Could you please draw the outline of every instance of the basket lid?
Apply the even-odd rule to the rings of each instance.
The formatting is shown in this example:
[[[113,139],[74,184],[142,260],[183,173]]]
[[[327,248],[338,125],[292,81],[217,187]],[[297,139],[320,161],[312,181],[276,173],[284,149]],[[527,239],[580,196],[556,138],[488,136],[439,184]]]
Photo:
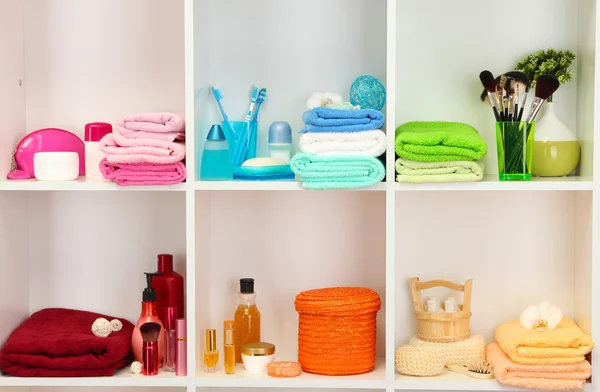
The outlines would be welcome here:
[[[312,314],[333,314],[342,315],[346,314],[351,315],[371,313],[377,312],[381,306],[380,296],[374,291],[368,288],[356,287],[334,287],[332,288],[327,288],[304,291],[296,296],[295,305],[297,313]]]

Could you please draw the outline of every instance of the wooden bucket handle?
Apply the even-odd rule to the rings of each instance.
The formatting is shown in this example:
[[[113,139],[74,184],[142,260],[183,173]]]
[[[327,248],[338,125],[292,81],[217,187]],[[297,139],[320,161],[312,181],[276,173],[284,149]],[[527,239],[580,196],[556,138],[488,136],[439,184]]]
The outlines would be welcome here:
[[[444,287],[456,291],[464,292],[463,311],[470,313],[471,309],[472,279],[467,280],[464,285],[457,284],[446,280],[434,280],[420,283],[418,278],[415,277],[410,280],[411,289],[415,310],[423,312],[425,311],[421,293],[421,291],[437,287]]]

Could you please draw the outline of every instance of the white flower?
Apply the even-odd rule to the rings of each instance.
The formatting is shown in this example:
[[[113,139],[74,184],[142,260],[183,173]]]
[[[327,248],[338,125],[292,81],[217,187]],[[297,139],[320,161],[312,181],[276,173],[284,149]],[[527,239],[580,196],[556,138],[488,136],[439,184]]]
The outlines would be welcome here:
[[[325,107],[329,104],[338,104],[342,102],[342,96],[338,94],[326,92],[327,93],[315,92],[310,97],[307,102],[307,109],[313,109],[319,107]]]
[[[529,306],[523,311],[520,317],[520,323],[523,328],[532,329],[537,331],[554,330],[563,317],[560,309],[546,301],[545,301],[536,306]]]

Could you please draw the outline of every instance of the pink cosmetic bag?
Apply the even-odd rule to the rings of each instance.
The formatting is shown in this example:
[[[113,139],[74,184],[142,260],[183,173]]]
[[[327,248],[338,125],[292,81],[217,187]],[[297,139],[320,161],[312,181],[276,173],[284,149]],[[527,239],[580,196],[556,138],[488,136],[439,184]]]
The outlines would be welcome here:
[[[25,136],[18,144],[13,152],[13,162],[11,170],[7,177],[10,179],[20,179],[35,178],[34,173],[34,154],[38,152],[76,152],[79,156],[79,175],[85,175],[85,147],[83,141],[78,137],[72,133],[65,130],[54,128],[47,128],[32,132]]]

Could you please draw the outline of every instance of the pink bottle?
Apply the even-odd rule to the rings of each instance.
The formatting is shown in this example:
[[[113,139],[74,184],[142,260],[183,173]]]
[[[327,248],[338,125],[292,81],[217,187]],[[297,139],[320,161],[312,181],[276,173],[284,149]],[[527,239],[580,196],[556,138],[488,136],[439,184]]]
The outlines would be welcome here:
[[[145,273],[147,281],[147,288],[144,289],[143,294],[142,308],[140,317],[137,322],[132,335],[132,342],[133,352],[136,360],[143,364],[143,341],[140,330],[140,327],[147,322],[154,322],[160,324],[161,327],[158,342],[158,361],[159,367],[161,367],[164,353],[165,338],[164,335],[164,327],[157,313],[156,300],[156,293],[152,286],[152,277],[159,274],[153,273]]]
[[[175,330],[176,338],[175,354],[176,356],[176,376],[187,376],[187,328],[185,319],[180,318],[176,320],[176,332]]]

